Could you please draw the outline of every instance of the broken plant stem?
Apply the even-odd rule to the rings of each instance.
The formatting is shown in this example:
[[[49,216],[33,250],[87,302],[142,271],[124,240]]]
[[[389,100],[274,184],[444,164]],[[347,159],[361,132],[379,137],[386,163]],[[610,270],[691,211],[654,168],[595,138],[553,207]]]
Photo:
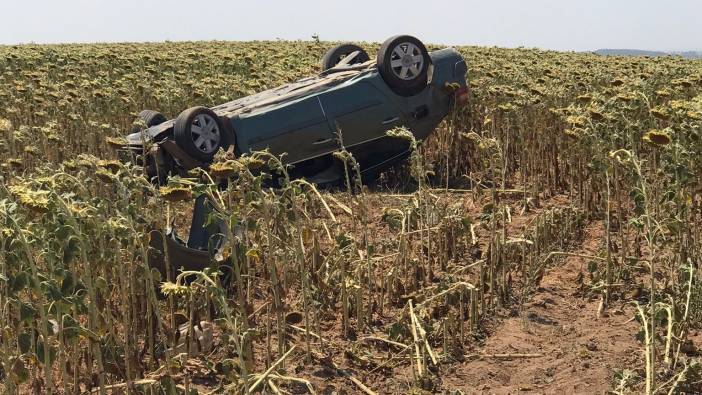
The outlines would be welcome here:
[[[264,382],[269,375],[281,364],[282,364],[289,355],[296,349],[296,345],[294,345],[282,356],[268,369],[249,387],[249,392],[254,392],[262,382]],[[228,389],[232,389],[230,386]]]

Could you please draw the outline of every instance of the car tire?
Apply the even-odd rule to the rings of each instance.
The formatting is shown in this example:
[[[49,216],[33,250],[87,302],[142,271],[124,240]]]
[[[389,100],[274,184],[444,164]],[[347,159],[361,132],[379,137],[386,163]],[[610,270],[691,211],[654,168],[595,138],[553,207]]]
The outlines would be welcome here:
[[[174,137],[178,146],[195,159],[205,162],[211,161],[217,151],[221,148],[225,148],[226,134],[225,127],[220,118],[211,110],[205,107],[193,107],[186,110],[179,114],[175,121],[174,128]]]
[[[334,67],[347,56],[356,51],[360,51],[357,55],[349,64],[358,64],[366,62],[370,59],[366,51],[357,45],[349,43],[343,43],[345,44],[340,44],[328,50],[322,58],[322,71],[328,70]]]
[[[427,86],[429,69],[431,64],[431,59],[426,48],[422,42],[413,36],[405,35],[399,35],[388,39],[380,46],[377,56],[377,68],[386,84],[397,94],[403,96],[412,96],[418,94]]]
[[[142,110],[138,115],[138,119],[144,122],[148,128],[149,127],[156,126],[167,121],[165,116],[159,112],[152,110]]]
[[[223,127],[222,134],[222,139],[221,148],[226,151],[231,147],[236,156],[239,156],[241,153],[237,151],[236,139],[234,130],[231,121],[228,117],[224,116],[219,117],[221,123]]]

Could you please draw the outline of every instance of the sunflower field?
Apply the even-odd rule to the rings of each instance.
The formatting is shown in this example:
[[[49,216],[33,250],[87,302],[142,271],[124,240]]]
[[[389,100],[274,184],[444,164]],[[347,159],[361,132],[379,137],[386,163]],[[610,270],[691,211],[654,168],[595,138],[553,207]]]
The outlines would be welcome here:
[[[696,347],[702,316],[702,61],[671,57],[615,57],[525,49],[459,47],[469,68],[470,101],[452,112],[427,141],[414,142],[408,162],[384,173],[376,185],[361,185],[354,176],[354,158],[343,150],[336,156],[350,165],[346,189],[322,190],[304,180],[284,178],[280,188],[268,188],[261,166],[286,176],[288,168],[266,151],[220,161],[188,178],[172,178],[164,188],[148,183],[141,167],[117,161],[116,149],[142,109],[156,109],[171,119],[186,107],[213,106],[318,73],[322,56],[332,42],[190,42],[0,46],[0,390],[4,393],[236,394],[427,393],[465,394],[493,390],[459,378],[489,364],[498,369],[519,369],[549,359],[549,353],[491,352],[487,348],[506,320],[531,317],[526,308],[547,288],[543,279],[569,265],[577,269],[577,292],[569,300],[597,305],[595,311],[571,310],[573,320],[600,332],[623,322],[628,332],[612,343],[631,343],[637,352],[608,355],[604,386],[616,393],[673,393],[702,391],[702,368]],[[148,264],[150,230],[174,227],[183,233],[195,198],[204,193],[216,202],[230,237],[210,269],[165,278]],[[573,371],[552,374],[561,381],[596,367],[595,346],[565,352],[578,362]],[[537,391],[564,388],[558,380],[531,388]],[[218,188],[217,173],[232,178],[226,189]],[[393,130],[395,137],[413,139],[405,129]],[[366,42],[370,54],[379,46]]]

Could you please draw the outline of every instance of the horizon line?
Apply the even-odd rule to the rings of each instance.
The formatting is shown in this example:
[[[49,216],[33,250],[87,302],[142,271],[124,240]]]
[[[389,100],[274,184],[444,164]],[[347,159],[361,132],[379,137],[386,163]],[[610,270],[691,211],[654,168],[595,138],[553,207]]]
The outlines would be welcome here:
[[[132,41],[107,40],[101,41],[73,41],[55,42],[47,41],[41,42],[33,41],[10,43],[4,43],[0,42],[0,46],[57,45],[88,45],[111,44],[154,44],[177,43],[204,42],[239,42],[243,43],[250,42],[317,42],[312,37],[304,39],[289,39],[277,38],[236,40],[238,39],[206,39],[184,40],[172,40],[168,39],[158,40]],[[702,49],[667,50],[663,49],[651,49],[627,47],[601,47],[593,49],[558,49],[524,45],[515,46],[468,43],[448,44],[427,42],[426,45],[443,45],[459,47],[479,47],[513,49],[533,49],[545,51],[586,53],[604,50],[621,50],[638,51],[659,52],[665,54],[693,53],[702,54]],[[380,44],[382,41],[354,40],[319,40],[319,42],[337,43],[338,42],[350,42],[376,44]]]

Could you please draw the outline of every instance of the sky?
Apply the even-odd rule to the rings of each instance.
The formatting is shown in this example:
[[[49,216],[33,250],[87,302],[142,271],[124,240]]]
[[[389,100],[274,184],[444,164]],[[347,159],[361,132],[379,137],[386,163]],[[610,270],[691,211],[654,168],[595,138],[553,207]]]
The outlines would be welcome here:
[[[393,0],[325,0],[43,0],[0,0],[0,44],[35,43],[213,40],[309,40],[315,33],[323,40],[346,41],[379,41],[396,34],[412,34],[426,42],[439,44],[514,47],[524,46],[548,49],[584,51],[602,48],[621,48],[672,51],[702,50],[702,0]]]

